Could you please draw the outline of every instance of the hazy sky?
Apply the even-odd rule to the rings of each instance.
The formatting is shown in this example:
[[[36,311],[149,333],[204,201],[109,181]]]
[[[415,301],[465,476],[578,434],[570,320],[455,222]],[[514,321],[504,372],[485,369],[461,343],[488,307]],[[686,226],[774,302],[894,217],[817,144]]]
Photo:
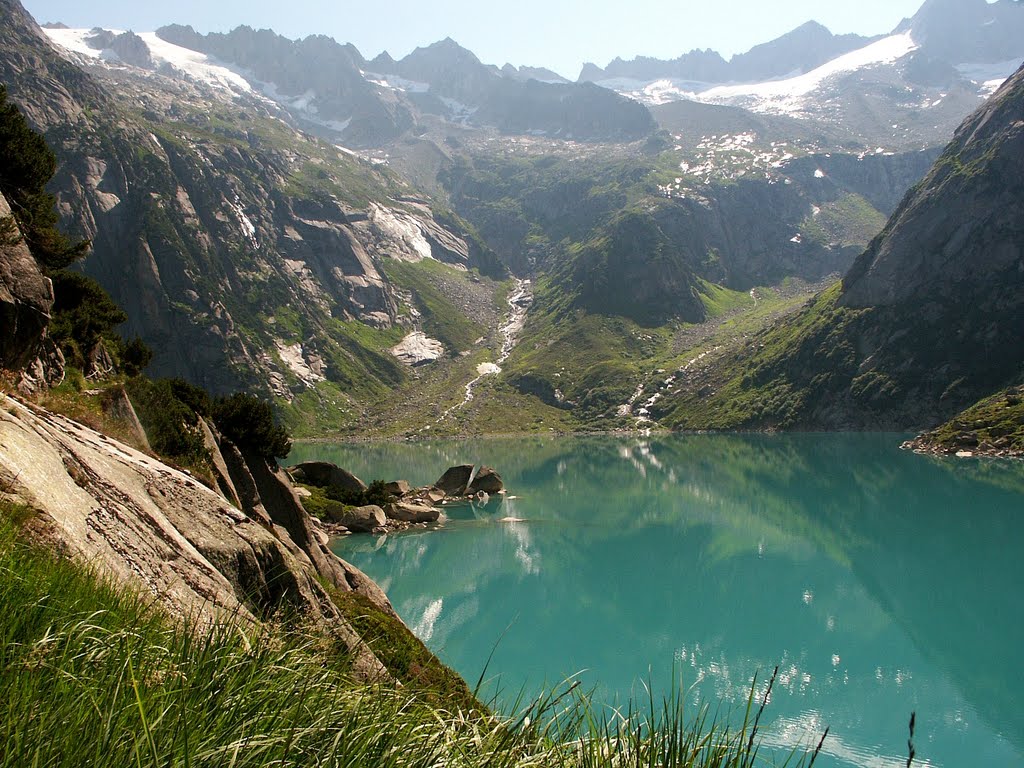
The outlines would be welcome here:
[[[904,17],[913,15],[924,0],[787,0],[783,3],[766,3],[755,0],[660,0],[521,0],[493,5],[479,0],[397,0],[351,3],[322,0],[180,0],[157,2],[142,0],[22,0],[38,22],[59,21],[73,27],[104,27],[149,31],[168,23],[190,24],[201,32],[227,31],[241,24],[269,28],[292,39],[318,33],[355,44],[367,59],[386,49],[396,58],[448,36],[475,52],[485,63],[547,66],[574,80],[585,60],[604,66],[617,55],[627,59],[640,55],[671,59],[694,48],[713,48],[727,57],[782,34],[813,18],[837,33],[879,34],[890,31]]]

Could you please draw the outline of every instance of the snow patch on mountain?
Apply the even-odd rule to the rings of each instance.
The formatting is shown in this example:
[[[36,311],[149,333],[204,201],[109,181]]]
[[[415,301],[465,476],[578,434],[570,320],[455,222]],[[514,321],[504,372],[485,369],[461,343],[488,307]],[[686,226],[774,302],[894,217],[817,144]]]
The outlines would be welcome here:
[[[153,32],[139,33],[140,38],[146,43],[155,61],[164,61],[196,80],[211,86],[248,93],[252,93],[253,89],[244,76],[204,54],[169,43],[161,39]]]
[[[871,67],[892,63],[915,50],[917,46],[908,32],[885,38],[862,48],[840,56],[807,73],[786,79],[759,83],[717,86],[701,93],[701,101],[727,101],[739,97],[751,97],[784,112],[799,110],[803,105],[801,97],[806,96],[819,88],[830,78]]]
[[[621,78],[601,81],[599,85],[616,90],[637,100],[652,105],[663,104],[675,100],[686,99],[709,103],[742,105],[755,111],[798,115],[805,108],[806,98],[835,77],[874,67],[891,64],[917,49],[917,45],[908,32],[887,37],[840,56],[808,72],[776,80],[748,83],[714,84],[680,80],[662,79],[646,83]]]
[[[152,32],[136,33],[146,44],[156,65],[166,64],[194,81],[219,89],[248,94],[253,94],[253,88],[242,74],[204,54],[166,42]],[[83,63],[115,62],[120,59],[110,50],[98,50],[89,45],[88,39],[95,31],[91,29],[57,29],[45,28],[45,32],[53,43],[71,53],[87,60]],[[106,30],[116,34],[122,34],[123,30]]]
[[[92,59],[100,59],[102,51],[92,48],[85,39],[92,34],[92,30],[86,29],[71,29],[43,28],[43,30],[53,43],[67,51]]]
[[[304,93],[297,95],[290,95],[281,93],[276,83],[257,80],[247,72],[248,80],[255,85],[261,95],[267,99],[287,109],[293,116],[304,121],[327,128],[338,133],[343,133],[351,123],[351,116],[343,120],[335,120],[322,117],[317,103],[319,96],[315,90],[307,89]]]
[[[444,345],[439,341],[428,336],[419,330],[410,333],[398,344],[390,350],[392,355],[410,366],[416,366],[426,363],[434,362],[444,356]]]
[[[967,63],[956,66],[959,75],[977,84],[982,95],[987,97],[996,91],[1021,65],[1021,58],[1015,58],[1006,61],[991,63]]]
[[[393,74],[385,75],[369,72],[361,71],[362,76],[369,82],[380,87],[395,91],[414,93],[425,93],[430,90],[430,85],[427,83],[409,80],[405,79]]]

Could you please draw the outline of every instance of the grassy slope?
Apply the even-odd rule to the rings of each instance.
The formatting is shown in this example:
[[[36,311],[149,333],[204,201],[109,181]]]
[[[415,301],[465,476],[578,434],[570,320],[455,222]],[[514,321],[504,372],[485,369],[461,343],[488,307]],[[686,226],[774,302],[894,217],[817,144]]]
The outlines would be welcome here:
[[[390,625],[369,605],[338,598],[372,643],[388,649],[382,658],[405,684],[403,692],[361,687],[349,677],[349,662],[338,639],[325,630],[294,623],[271,624],[260,630],[240,625],[219,627],[207,634],[176,625],[140,596],[103,580],[77,564],[56,558],[19,540],[17,524],[31,517],[32,511],[0,501],[0,592],[5,608],[0,624],[0,739],[1,765],[226,764],[235,752],[235,765],[302,765],[334,763],[399,748],[429,750],[412,731],[433,717],[434,706],[463,711],[476,705],[463,684],[403,628]]]
[[[798,313],[756,335],[745,344],[730,347],[703,368],[692,372],[677,395],[667,400],[660,411],[666,425],[681,429],[785,428],[799,426],[808,409],[840,384],[853,382],[855,375],[856,354],[845,337],[845,328],[865,311],[837,307],[839,283],[819,295]],[[872,383],[863,380],[859,385],[862,390]],[[828,372],[815,375],[815,369]]]
[[[417,264],[390,259],[383,264],[388,279],[395,285],[412,293],[414,304],[422,317],[423,331],[445,344],[450,353],[457,354],[471,349],[478,338],[487,334],[488,329],[468,317],[464,308],[457,305],[450,295],[446,295],[445,282],[469,279],[466,274],[431,259],[425,259]]]
[[[571,408],[585,426],[601,429],[630,428],[635,420],[616,416],[617,408],[628,401],[641,383],[649,390],[650,383],[699,356],[723,346],[736,346],[780,317],[795,310],[812,289],[796,285],[780,289],[758,288],[752,295],[702,281],[699,290],[708,320],[699,324],[675,322],[649,329],[624,318],[562,310],[556,299],[550,311],[534,314],[528,323],[520,348],[514,353],[507,368],[509,380],[525,391],[538,393],[550,402],[556,388],[564,400],[562,407]],[[546,290],[542,281],[539,292]]]
[[[1024,456],[1024,387],[1019,386],[1003,390],[967,409],[946,423],[918,438],[915,442],[915,447],[932,451],[951,453],[962,451],[982,453]]]

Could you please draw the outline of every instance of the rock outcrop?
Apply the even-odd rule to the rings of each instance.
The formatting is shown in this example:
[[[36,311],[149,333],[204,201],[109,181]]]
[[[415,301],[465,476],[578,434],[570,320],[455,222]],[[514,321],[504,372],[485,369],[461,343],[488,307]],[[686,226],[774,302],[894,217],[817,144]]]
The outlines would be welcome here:
[[[0,193],[0,330],[0,369],[22,371],[40,354],[54,300],[52,283],[41,271],[24,240],[13,216],[8,200]]]
[[[434,484],[435,487],[442,491],[448,496],[452,497],[466,495],[472,478],[475,466],[471,464],[451,466]]]
[[[388,519],[408,523],[435,523],[441,518],[442,513],[440,509],[434,506],[421,503],[399,501],[387,505],[383,510]]]
[[[502,492],[504,488],[503,482],[501,477],[496,470],[487,466],[482,466],[476,473],[468,489],[468,493],[472,495],[482,492],[488,494],[494,494]]]
[[[331,522],[342,526],[352,533],[367,533],[387,529],[387,518],[383,509],[376,505],[367,505],[356,507],[345,507],[339,504],[341,508],[338,513],[329,515]]]
[[[357,591],[385,613],[395,616],[383,592],[366,576],[325,549],[282,472],[229,449],[227,462],[244,506],[240,510],[191,477],[82,425],[5,396],[0,403],[0,486],[4,494],[39,511],[30,527],[36,535],[65,553],[89,563],[116,580],[134,584],[148,592],[171,614],[207,622],[227,617],[253,620],[282,611],[296,611],[324,623],[346,643],[356,658],[356,671],[368,678],[387,676],[385,669],[345,619],[321,584],[323,579],[341,591]],[[243,473],[241,464],[252,461],[252,472]]]
[[[323,461],[306,461],[288,468],[288,472],[296,482],[321,487],[328,487],[335,486],[355,492],[365,492],[368,486],[358,477],[344,469],[332,463]]]

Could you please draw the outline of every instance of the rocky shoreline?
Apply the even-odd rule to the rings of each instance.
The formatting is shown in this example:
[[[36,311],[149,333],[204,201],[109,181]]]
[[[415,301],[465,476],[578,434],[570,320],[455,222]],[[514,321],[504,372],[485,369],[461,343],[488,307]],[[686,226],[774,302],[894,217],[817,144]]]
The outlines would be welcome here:
[[[459,503],[487,504],[492,497],[502,498],[505,493],[504,484],[499,474],[491,467],[467,464],[450,467],[432,485],[414,488],[405,480],[367,484],[348,471],[329,462],[309,461],[290,467],[286,470],[297,486],[298,491],[323,532],[331,537],[360,533],[384,534],[443,523],[446,519],[445,506]]]
[[[934,440],[927,435],[922,435],[912,440],[906,441],[901,445],[902,450],[910,450],[919,454],[943,457],[972,458],[1024,459],[1024,450],[1011,447],[1000,447],[990,443],[971,444],[972,440],[965,435],[963,440],[952,445]]]

